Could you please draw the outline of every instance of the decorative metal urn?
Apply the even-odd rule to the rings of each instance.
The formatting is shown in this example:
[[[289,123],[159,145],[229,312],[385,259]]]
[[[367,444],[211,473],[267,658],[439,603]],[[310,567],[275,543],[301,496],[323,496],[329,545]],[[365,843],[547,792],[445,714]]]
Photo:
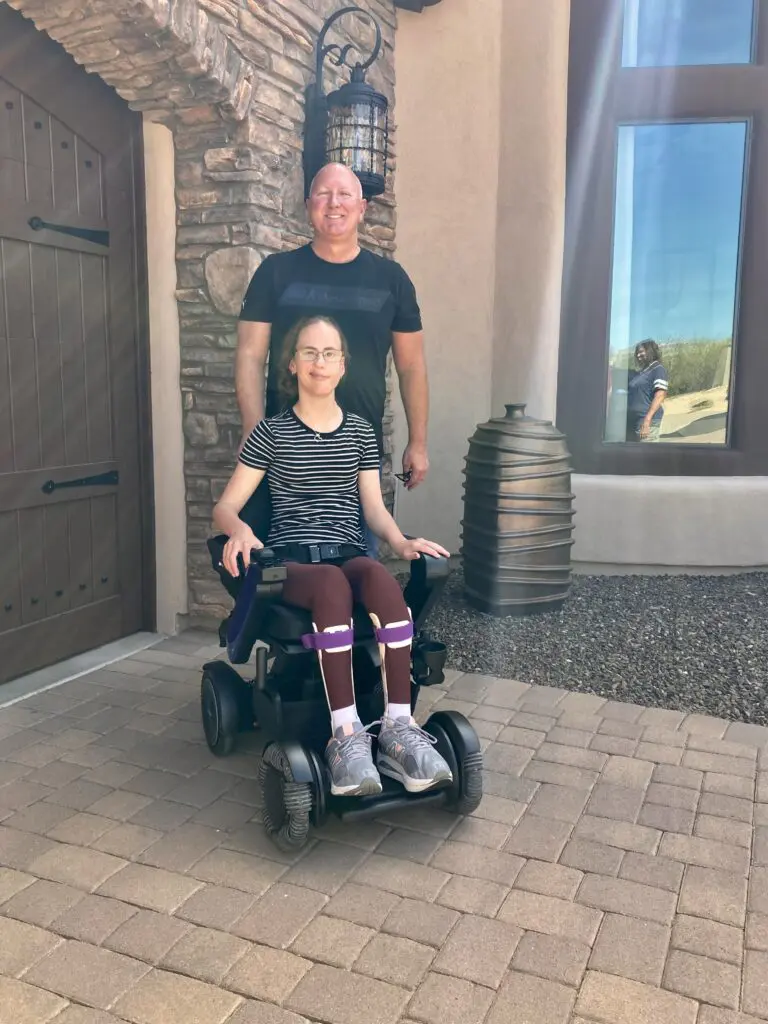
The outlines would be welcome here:
[[[565,437],[549,422],[526,416],[524,403],[506,405],[506,415],[479,425],[470,440],[464,475],[464,518],[462,522],[462,545],[465,592],[468,601],[479,610],[500,616],[523,615],[560,608],[571,587],[571,558],[573,513],[570,485],[570,458]]]

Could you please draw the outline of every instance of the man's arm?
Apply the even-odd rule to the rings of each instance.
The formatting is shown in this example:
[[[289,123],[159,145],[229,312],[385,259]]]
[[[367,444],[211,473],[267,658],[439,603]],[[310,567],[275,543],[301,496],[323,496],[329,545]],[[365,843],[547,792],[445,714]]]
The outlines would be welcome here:
[[[241,320],[238,324],[235,369],[235,380],[236,394],[241,416],[243,429],[243,440],[248,437],[255,426],[264,416],[265,369],[269,350],[271,327],[269,323]]]
[[[392,332],[392,345],[393,357],[399,381],[399,387],[407,419],[409,439],[403,458],[403,471],[412,473],[407,487],[415,487],[424,480],[429,468],[427,453],[427,432],[429,408],[428,379],[422,331],[404,333]]]

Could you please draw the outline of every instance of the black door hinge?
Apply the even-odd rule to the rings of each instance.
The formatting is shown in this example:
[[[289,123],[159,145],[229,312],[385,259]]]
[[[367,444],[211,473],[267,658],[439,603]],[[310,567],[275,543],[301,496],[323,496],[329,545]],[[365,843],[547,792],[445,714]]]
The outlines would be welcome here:
[[[110,236],[109,231],[54,224],[47,222],[36,216],[29,219],[28,224],[34,231],[47,230],[64,234],[97,244],[106,247],[110,245]]]
[[[94,486],[117,485],[119,481],[119,474],[116,470],[77,479],[57,482],[53,480],[48,480],[42,485],[41,489],[45,494],[49,494],[58,489]]]

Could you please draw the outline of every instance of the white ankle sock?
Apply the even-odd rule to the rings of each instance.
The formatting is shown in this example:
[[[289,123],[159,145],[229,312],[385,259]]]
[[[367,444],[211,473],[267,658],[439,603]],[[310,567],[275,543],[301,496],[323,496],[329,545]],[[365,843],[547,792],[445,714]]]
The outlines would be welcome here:
[[[331,711],[332,723],[332,729],[334,732],[341,727],[352,726],[355,722],[359,721],[359,716],[355,704],[351,706],[336,710]],[[345,732],[350,732],[353,730],[345,728]]]
[[[386,717],[393,721],[399,718],[404,717],[410,719],[411,717],[411,708],[410,704],[402,704],[388,703],[386,710]]]

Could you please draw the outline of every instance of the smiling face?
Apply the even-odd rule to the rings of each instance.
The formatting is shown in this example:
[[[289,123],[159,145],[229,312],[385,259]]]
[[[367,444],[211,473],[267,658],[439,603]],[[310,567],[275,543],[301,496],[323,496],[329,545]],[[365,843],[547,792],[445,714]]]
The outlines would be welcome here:
[[[301,332],[297,340],[294,355],[289,364],[290,373],[295,374],[300,396],[305,393],[314,397],[324,397],[334,392],[345,371],[345,363],[341,338],[338,331],[330,323],[319,321],[307,325]]]
[[[315,177],[307,204],[310,221],[316,236],[327,241],[339,242],[356,240],[357,232],[367,205],[362,195],[362,188],[359,180],[350,169],[338,164],[330,164],[323,168]]]
[[[635,358],[638,365],[643,368],[650,362],[650,356],[645,345],[638,345],[635,352]]]

